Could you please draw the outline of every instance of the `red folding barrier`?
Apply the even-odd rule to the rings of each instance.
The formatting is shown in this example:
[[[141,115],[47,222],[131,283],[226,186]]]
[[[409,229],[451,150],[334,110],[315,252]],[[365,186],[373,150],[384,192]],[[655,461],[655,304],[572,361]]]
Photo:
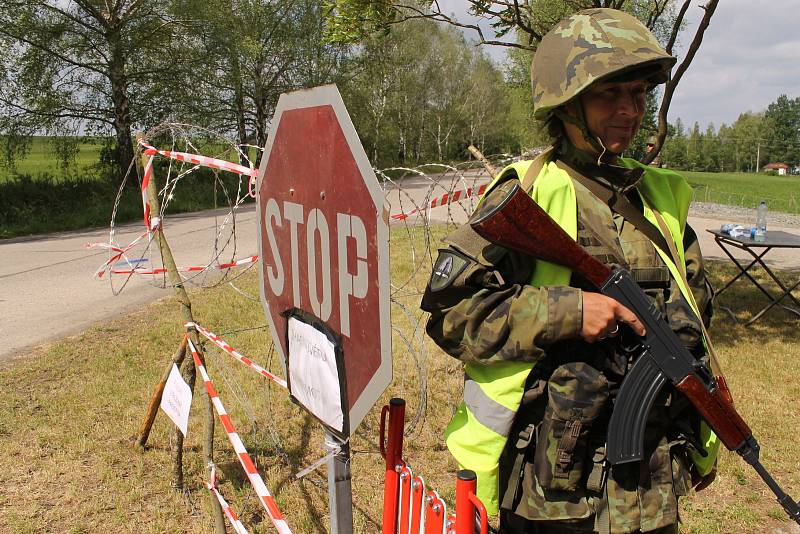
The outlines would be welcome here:
[[[404,423],[405,403],[404,399],[392,398],[388,406],[382,408],[380,423],[380,450],[385,460],[386,469],[385,473],[384,502],[382,534],[397,534],[399,485],[399,473],[404,465],[402,458],[403,434]],[[389,420],[388,439],[386,439],[386,423],[387,415]]]
[[[477,477],[472,470],[460,470],[457,476],[455,514],[448,514],[447,504],[434,489],[426,492],[424,478],[415,475],[402,458],[405,403],[402,399],[392,398],[389,405],[383,407],[381,414],[379,447],[386,463],[382,534],[477,534],[488,534],[488,516],[484,506],[476,494]],[[476,512],[481,524],[476,526]]]
[[[401,470],[400,475],[399,506],[399,533],[404,534],[410,532],[412,493],[412,484],[413,474],[409,466],[405,465]]]
[[[425,515],[425,521],[424,534],[444,534],[445,520],[447,516],[446,504],[436,491],[432,490],[427,493]]]
[[[411,527],[409,531],[412,534],[418,534],[420,533],[423,520],[423,506],[425,495],[425,484],[424,479],[420,476],[415,476],[412,483],[411,516]]]

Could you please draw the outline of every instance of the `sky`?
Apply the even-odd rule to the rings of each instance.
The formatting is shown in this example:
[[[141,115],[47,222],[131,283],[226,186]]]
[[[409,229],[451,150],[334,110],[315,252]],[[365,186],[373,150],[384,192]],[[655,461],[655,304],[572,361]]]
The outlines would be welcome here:
[[[717,128],[723,123],[731,124],[744,111],[762,111],[782,93],[792,98],[800,96],[800,4],[797,0],[720,0],[700,48],[691,65],[678,85],[671,104],[668,120],[673,123],[678,116],[689,127],[697,120],[703,130],[711,122]],[[694,0],[687,14],[687,25],[676,48],[677,59],[682,59],[702,17],[701,0]],[[439,0],[442,10],[464,21],[470,20],[466,12],[467,2],[463,0]],[[487,53],[497,61],[502,61],[505,56],[504,47],[487,47]]]

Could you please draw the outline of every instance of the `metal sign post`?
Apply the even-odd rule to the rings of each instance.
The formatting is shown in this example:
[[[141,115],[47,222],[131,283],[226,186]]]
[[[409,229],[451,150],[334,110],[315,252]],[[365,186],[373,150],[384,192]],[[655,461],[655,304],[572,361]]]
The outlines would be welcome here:
[[[330,524],[330,533],[349,534],[353,532],[352,496],[350,462],[350,450],[349,443],[340,439],[331,432],[325,431],[325,444],[327,449],[331,451],[338,451],[331,455],[328,461],[328,477]]]

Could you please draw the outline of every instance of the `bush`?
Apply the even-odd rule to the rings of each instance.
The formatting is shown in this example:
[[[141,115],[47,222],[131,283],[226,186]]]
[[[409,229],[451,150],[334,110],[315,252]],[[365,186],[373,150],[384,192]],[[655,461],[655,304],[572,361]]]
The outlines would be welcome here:
[[[77,178],[66,182],[46,173],[34,177],[27,174],[14,176],[0,185],[0,238],[56,231],[73,230],[105,226],[109,224],[119,186],[106,180],[91,178]],[[228,173],[216,175],[209,169],[198,169],[181,178],[174,191],[174,196],[167,207],[167,213],[179,213],[226,206],[235,201],[240,177]],[[141,197],[138,181],[129,179],[129,186],[124,188],[115,220],[119,223],[128,222],[142,217]],[[155,176],[166,176],[166,165],[157,164]],[[246,191],[247,183],[241,183],[243,195]],[[163,180],[157,180],[158,187],[163,188]]]

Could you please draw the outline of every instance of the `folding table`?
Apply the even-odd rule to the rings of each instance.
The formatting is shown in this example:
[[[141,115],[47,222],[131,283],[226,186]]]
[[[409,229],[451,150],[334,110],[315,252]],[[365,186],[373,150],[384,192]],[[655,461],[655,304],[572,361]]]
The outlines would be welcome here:
[[[789,282],[782,281],[762,260],[773,248],[794,249],[800,249],[800,236],[782,231],[766,231],[765,241],[756,241],[745,236],[737,237],[732,237],[718,230],[707,230],[715,236],[715,241],[735,265],[739,268],[739,273],[730,280],[720,290],[716,292],[715,299],[741,277],[745,276],[763,293],[767,296],[770,302],[749,320],[744,324],[749,326],[760,318],[776,304],[800,317],[800,300],[791,293],[800,286],[800,280]],[[779,295],[773,295],[756,280],[751,275],[749,271],[756,266],[761,266],[782,291]],[[730,246],[750,253],[753,259],[745,266],[730,253]],[[787,298],[792,301],[795,307],[780,302]],[[722,307],[727,311],[733,316],[729,309]]]

